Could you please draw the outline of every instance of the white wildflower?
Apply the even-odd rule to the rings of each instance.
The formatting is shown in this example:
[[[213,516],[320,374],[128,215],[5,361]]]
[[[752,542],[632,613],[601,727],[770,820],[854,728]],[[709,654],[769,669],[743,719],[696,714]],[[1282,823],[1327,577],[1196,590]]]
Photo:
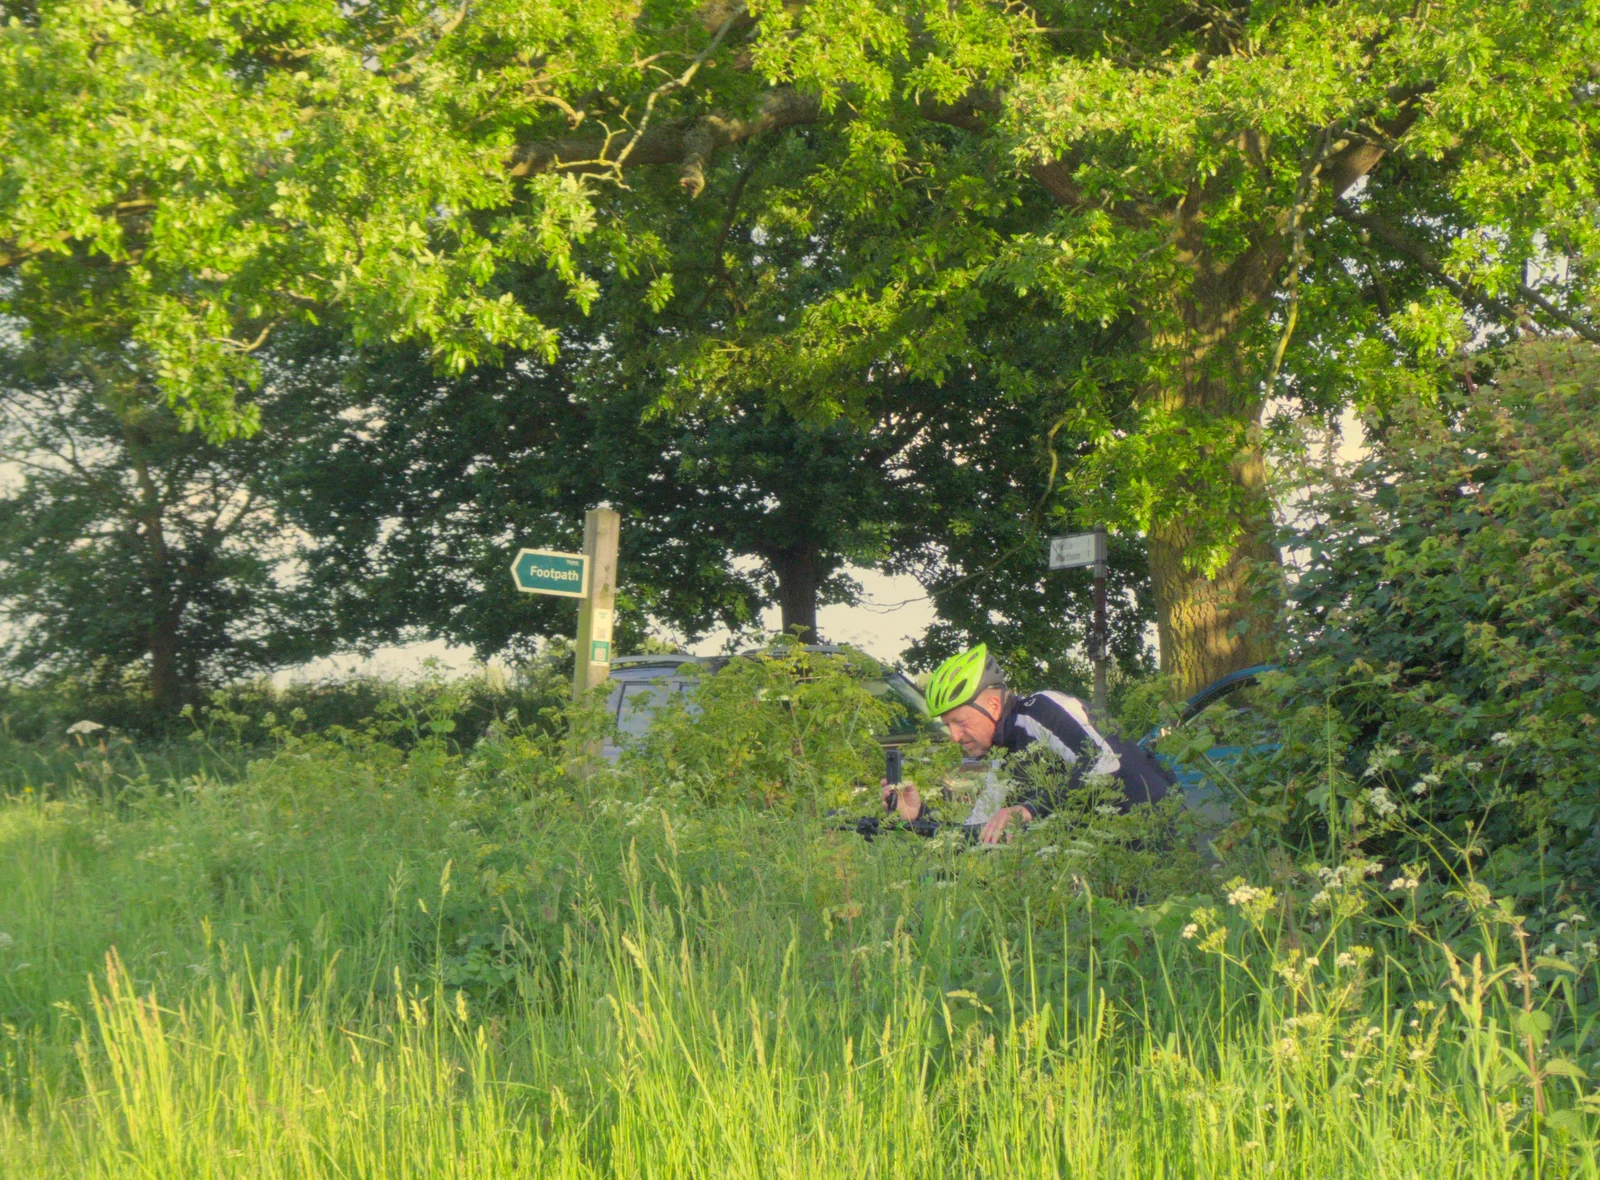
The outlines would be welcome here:
[[[1230,904],[1237,906],[1245,905],[1263,896],[1263,891],[1255,886],[1245,884],[1241,884],[1228,893],[1228,900]]]
[[[1474,774],[1481,772],[1483,768],[1483,763],[1479,761],[1469,761],[1464,764],[1467,771]]]
[[[1036,851],[1036,857],[1043,859],[1055,856],[1060,852],[1059,846],[1052,844],[1042,847]]]
[[[1197,923],[1191,922],[1184,926],[1181,932],[1181,937],[1186,940],[1191,940],[1198,934],[1199,928]]]
[[[1574,912],[1569,915],[1569,921],[1575,924],[1579,924],[1587,922],[1586,916],[1582,913]]]
[[[1568,922],[1563,921],[1562,922],[1558,922],[1555,928],[1555,933],[1559,935],[1566,932],[1569,928]]]
[[[1509,749],[1515,745],[1515,738],[1511,734],[1504,731],[1500,731],[1493,734],[1490,739],[1491,743],[1498,748]]]
[[[1400,755],[1398,749],[1391,746],[1380,746],[1373,750],[1369,758],[1368,764],[1362,777],[1370,777],[1387,768],[1390,762]]]
[[[1389,882],[1389,890],[1393,892],[1410,891],[1418,888],[1420,883],[1416,878],[1398,877]]]
[[[103,730],[106,726],[91,720],[82,720],[66,728],[67,735],[89,735]]]
[[[1342,969],[1354,969],[1358,964],[1357,957],[1347,951],[1338,953],[1335,962],[1335,966]]]
[[[1419,780],[1410,787],[1410,793],[1418,797],[1425,795],[1428,791],[1430,785],[1424,781]]]
[[[1392,800],[1386,788],[1380,786],[1370,789],[1367,793],[1367,802],[1380,817],[1386,817],[1393,814],[1398,808],[1396,803]]]

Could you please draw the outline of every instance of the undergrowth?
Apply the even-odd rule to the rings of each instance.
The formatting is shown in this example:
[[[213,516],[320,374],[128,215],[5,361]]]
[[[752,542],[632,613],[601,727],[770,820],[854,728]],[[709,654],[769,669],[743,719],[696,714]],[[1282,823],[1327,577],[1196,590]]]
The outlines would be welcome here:
[[[36,1176],[966,1175],[1389,1176],[1596,1175],[1595,949],[1587,916],[1569,911],[1554,944],[1533,943],[1516,904],[1467,872],[1242,845],[1220,870],[1189,853],[1175,816],[1124,817],[1091,802],[1005,846],[984,851],[948,828],[929,841],[890,830],[869,844],[806,806],[768,806],[746,792],[709,800],[642,751],[617,770],[596,763],[582,716],[574,739],[505,719],[466,752],[432,729],[400,748],[369,727],[278,737],[231,776],[56,782],[0,805],[0,1174]],[[807,698],[837,710],[849,689],[835,683]],[[942,770],[913,763],[932,797]],[[693,728],[683,728],[675,752],[691,756]]]

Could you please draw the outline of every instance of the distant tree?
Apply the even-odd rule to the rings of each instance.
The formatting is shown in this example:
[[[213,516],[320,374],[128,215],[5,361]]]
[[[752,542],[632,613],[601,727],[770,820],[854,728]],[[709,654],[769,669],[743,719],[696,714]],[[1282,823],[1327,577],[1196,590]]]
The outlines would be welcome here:
[[[14,473],[0,496],[0,615],[10,625],[3,658],[13,671],[25,674],[59,671],[143,672],[156,707],[171,712],[208,684],[293,663],[328,650],[332,636],[282,575],[294,549],[261,479],[277,441],[269,432],[230,446],[213,445],[183,425],[154,387],[143,351],[130,346],[51,348],[14,343],[0,364],[0,459]]]
[[[994,365],[940,385],[902,381],[885,390],[876,420],[800,421],[758,394],[658,412],[664,379],[636,359],[649,354],[617,322],[595,332],[607,340],[569,347],[555,365],[524,356],[505,367],[441,379],[416,350],[394,347],[349,354],[328,337],[269,363],[270,385],[301,416],[279,470],[282,499],[310,538],[307,567],[348,640],[383,641],[411,634],[444,635],[488,653],[524,648],[540,636],[571,631],[571,604],[514,592],[507,572],[517,545],[577,546],[583,509],[604,500],[623,513],[619,648],[638,644],[651,621],[697,636],[714,625],[743,630],[774,604],[785,628],[815,634],[818,605],[853,600],[850,565],[914,574],[931,588],[943,625],[914,654],[925,661],[955,643],[985,639],[1039,670],[1064,666],[1086,635],[1092,598],[1085,574],[1045,574],[1044,543],[1047,532],[1077,527],[1070,490],[1051,473],[1052,451],[1031,428],[1052,391],[1003,390]],[[1139,539],[1119,538],[1113,546],[1112,634],[1116,654],[1129,668],[1140,666],[1151,612]],[[996,348],[1086,349],[1094,342],[1033,329],[996,333]],[[1058,468],[1087,441],[1065,428],[1051,438]]]
[[[623,513],[619,647],[638,644],[651,621],[696,636],[715,626],[749,629],[767,605],[779,606],[783,627],[815,635],[817,606],[851,598],[855,589],[842,572],[846,563],[878,564],[899,506],[887,469],[890,443],[841,420],[826,426],[802,422],[758,399],[710,413],[649,414],[658,391],[605,364],[603,397],[595,392],[602,378],[532,356],[451,379],[438,377],[417,351],[394,348],[349,354],[332,351],[270,363],[271,383],[298,407],[298,439],[275,476],[285,503],[308,535],[310,576],[348,638],[382,639],[421,633],[444,635],[488,653],[524,647],[537,637],[572,630],[571,604],[515,592],[509,577],[510,554],[519,545],[577,547],[584,508],[606,501]]]
[[[1014,412],[977,419],[946,418],[932,421],[905,458],[908,500],[918,506],[899,531],[903,547],[893,569],[915,574],[929,592],[938,620],[906,652],[911,663],[925,668],[978,641],[996,651],[1020,683],[1063,687],[1087,671],[1086,657],[1093,619],[1093,570],[1049,571],[1046,540],[1053,534],[1085,531],[1090,525],[1081,503],[1051,478],[1051,441],[1069,450],[1084,441],[1070,437],[1042,438],[1033,425],[1047,395],[1015,399]],[[1110,657],[1125,671],[1136,674],[1154,670],[1147,633],[1155,621],[1145,542],[1141,536],[1112,533],[1108,540],[1108,629]],[[1058,468],[1070,457],[1057,456]]]

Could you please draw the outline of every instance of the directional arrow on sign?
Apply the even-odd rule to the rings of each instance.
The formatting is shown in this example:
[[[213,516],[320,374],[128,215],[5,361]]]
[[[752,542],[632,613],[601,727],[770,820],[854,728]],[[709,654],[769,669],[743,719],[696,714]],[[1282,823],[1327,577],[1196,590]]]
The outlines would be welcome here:
[[[585,598],[588,592],[589,561],[585,555],[535,549],[520,549],[512,562],[512,575],[518,591],[576,598]]]

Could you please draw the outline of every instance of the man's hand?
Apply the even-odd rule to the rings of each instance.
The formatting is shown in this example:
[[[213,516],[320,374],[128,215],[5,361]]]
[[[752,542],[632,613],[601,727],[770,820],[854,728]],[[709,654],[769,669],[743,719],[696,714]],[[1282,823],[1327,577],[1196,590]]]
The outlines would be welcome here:
[[[914,784],[904,781],[892,786],[883,778],[880,782],[881,790],[881,800],[886,810],[889,805],[889,797],[891,790],[898,791],[898,814],[907,821],[915,820],[921,812],[923,804],[919,793]]]
[[[1033,819],[1033,815],[1029,809],[1023,806],[1012,806],[999,809],[984,826],[979,836],[981,843],[994,844],[1010,839],[1010,825],[1015,824],[1019,827]]]

